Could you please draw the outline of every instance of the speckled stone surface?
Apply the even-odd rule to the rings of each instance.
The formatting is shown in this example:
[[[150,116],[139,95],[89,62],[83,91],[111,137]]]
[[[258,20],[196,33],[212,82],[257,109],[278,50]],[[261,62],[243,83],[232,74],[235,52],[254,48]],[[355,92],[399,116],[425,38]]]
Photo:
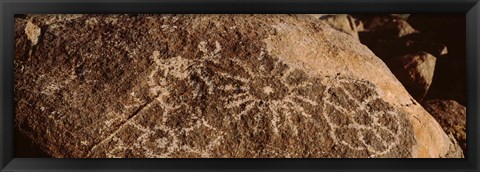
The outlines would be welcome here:
[[[42,149],[53,157],[145,157],[149,158],[166,157],[296,157],[360,157],[446,157],[452,144],[441,128],[425,110],[412,99],[383,63],[353,37],[330,28],[327,24],[306,15],[28,15],[15,19],[15,92],[16,128],[40,145]]]

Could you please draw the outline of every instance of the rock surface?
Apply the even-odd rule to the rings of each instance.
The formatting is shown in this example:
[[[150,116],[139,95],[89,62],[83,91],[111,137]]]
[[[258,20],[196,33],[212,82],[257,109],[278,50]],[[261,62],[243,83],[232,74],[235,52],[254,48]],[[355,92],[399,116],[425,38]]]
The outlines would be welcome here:
[[[445,100],[436,99],[432,100],[428,100],[422,103],[425,108],[440,124],[443,128],[448,134],[452,134],[459,143],[463,151],[463,152],[467,152],[466,137],[466,107],[453,100]]]
[[[432,82],[433,77],[435,69],[436,58],[430,54],[425,52],[419,52],[421,53],[410,54],[389,60],[387,64],[393,73],[398,79],[405,87],[410,94],[418,101],[422,101],[428,90]]]
[[[339,32],[307,15],[28,15],[15,20],[15,91],[16,127],[34,141],[40,144],[42,149],[53,157],[313,157],[451,157],[454,145],[436,121],[418,104],[414,101],[381,60],[351,36]],[[35,44],[25,31],[29,22],[41,29]]]

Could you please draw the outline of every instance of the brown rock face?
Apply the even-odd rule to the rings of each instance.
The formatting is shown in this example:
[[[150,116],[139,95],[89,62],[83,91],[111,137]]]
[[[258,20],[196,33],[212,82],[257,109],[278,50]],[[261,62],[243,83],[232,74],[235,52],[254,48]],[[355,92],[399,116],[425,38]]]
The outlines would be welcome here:
[[[466,107],[460,104],[453,100],[444,100],[437,99],[433,100],[428,100],[423,103],[423,105],[428,112],[438,121],[443,128],[446,133],[450,134],[450,132],[459,143],[463,151],[463,152],[467,152],[466,137]]]
[[[30,15],[15,20],[15,92],[16,126],[31,139],[40,144],[43,150],[55,157],[282,157],[447,157],[453,144],[432,117],[420,106],[415,103],[383,63],[364,46],[350,36],[341,34],[324,23],[304,15],[61,15]],[[29,22],[40,28],[37,44],[33,43],[25,30]]]

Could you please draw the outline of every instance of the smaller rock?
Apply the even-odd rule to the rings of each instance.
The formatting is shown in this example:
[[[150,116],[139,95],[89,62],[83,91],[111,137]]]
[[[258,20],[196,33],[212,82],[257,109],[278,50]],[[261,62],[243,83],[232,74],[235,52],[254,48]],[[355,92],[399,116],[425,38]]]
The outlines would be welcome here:
[[[358,34],[357,25],[354,18],[351,16],[347,14],[339,14],[335,15],[328,15],[322,16],[319,18],[325,21],[331,26],[335,29],[346,33],[358,39],[359,38]]]
[[[365,14],[361,15],[355,15],[356,18],[361,21],[364,25],[365,30],[371,31],[384,25],[385,25],[385,23],[389,22],[392,20],[396,18],[396,17],[389,15],[378,15],[374,14],[372,15]]]
[[[432,79],[434,74],[436,59],[433,55],[425,52],[420,52],[418,53],[410,54],[392,59],[386,62],[387,66],[389,67],[392,72],[403,85],[412,96],[418,101],[422,100],[426,94],[432,82]]]
[[[396,37],[401,37],[409,34],[418,33],[418,31],[417,31],[408,24],[405,20],[397,19],[396,20],[392,20],[391,22],[386,23],[384,27],[382,28],[380,28],[380,30],[384,30],[385,32],[389,33],[389,32]]]
[[[389,15],[364,15],[357,18],[363,23],[364,29],[363,31],[359,33],[360,39],[364,42],[368,42],[377,40],[382,39],[392,39],[399,38],[403,36],[419,32],[412,27],[411,27],[409,23],[400,17]]]
[[[410,26],[410,24],[406,21],[406,17],[402,16],[392,15],[363,15],[357,18],[364,23],[364,27],[366,31],[393,30],[391,31],[396,30],[400,35],[399,37],[410,34],[410,33],[417,32],[414,28]]]
[[[422,103],[424,107],[439,123],[447,134],[451,134],[458,142],[463,152],[467,152],[466,137],[466,107],[453,100],[431,99],[433,100],[427,100]]]

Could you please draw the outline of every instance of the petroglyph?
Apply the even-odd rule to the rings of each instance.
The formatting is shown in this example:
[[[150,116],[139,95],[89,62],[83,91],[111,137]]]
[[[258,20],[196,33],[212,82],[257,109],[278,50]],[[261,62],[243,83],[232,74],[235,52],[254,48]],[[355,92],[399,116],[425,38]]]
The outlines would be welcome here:
[[[104,140],[92,147],[88,156],[99,157],[270,157],[298,157],[302,151],[314,151],[309,153],[318,157],[374,157],[411,156],[408,148],[412,142],[411,130],[406,117],[381,98],[382,92],[370,82],[341,76],[308,76],[305,72],[293,68],[264,52],[259,52],[261,58],[234,57],[225,57],[221,55],[222,47],[218,42],[214,42],[213,50],[208,49],[207,42],[200,42],[198,48],[204,55],[200,58],[193,60],[180,57],[165,58],[159,57],[158,51],[154,51],[152,57],[155,62],[148,76],[150,91],[157,98],[138,111],[137,114]],[[295,145],[290,145],[288,139],[317,142],[311,150],[295,150]],[[221,154],[222,146],[234,141],[238,150],[227,150],[231,155]],[[400,147],[406,147],[407,151],[400,154],[394,152]],[[318,135],[305,135],[306,129],[315,131]]]
[[[34,24],[30,22],[29,21],[26,25],[25,30],[25,34],[26,32],[27,38],[31,41],[31,45],[33,46],[37,44],[39,39],[39,37],[41,33],[41,29],[37,26]]]

